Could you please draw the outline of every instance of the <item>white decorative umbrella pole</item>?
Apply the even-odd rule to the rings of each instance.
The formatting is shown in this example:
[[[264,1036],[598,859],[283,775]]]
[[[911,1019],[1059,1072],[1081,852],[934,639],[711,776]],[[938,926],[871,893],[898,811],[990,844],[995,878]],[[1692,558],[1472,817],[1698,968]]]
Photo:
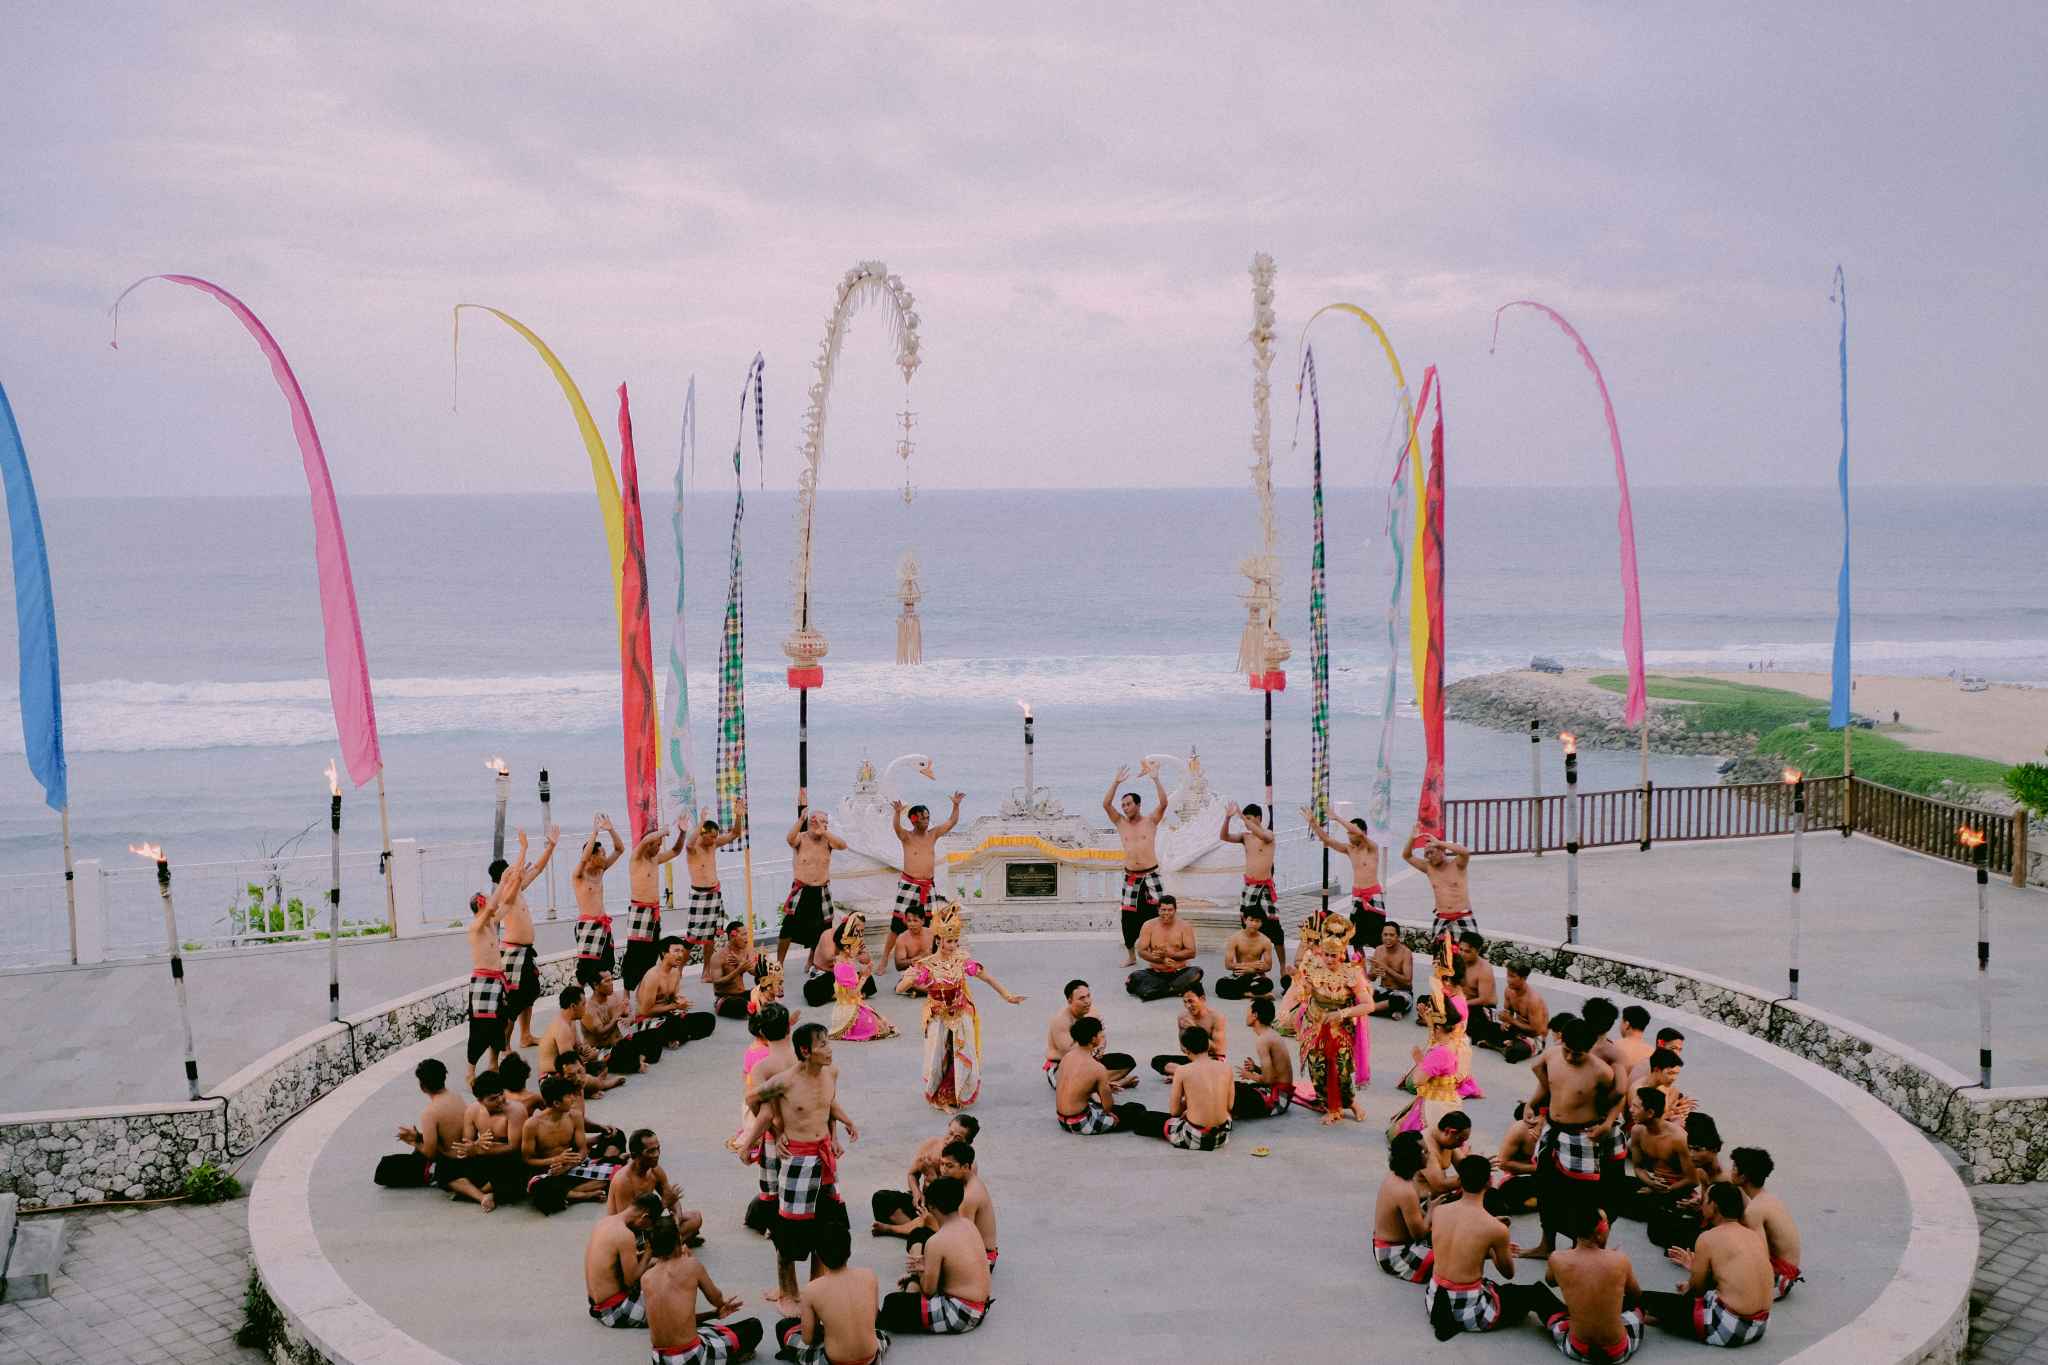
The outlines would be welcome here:
[[[169,960],[183,1033],[184,1066],[189,1098],[195,1102],[201,1098],[192,1025],[171,887],[171,873],[162,848],[152,844],[130,845],[130,852],[154,861],[165,923]]]
[[[538,789],[541,812],[541,826],[544,831],[552,825],[550,775],[545,767],[538,770]],[[548,919],[552,920],[557,918],[555,868],[552,858],[548,864],[547,885]]]
[[[485,761],[485,766],[495,773],[495,809],[493,843],[493,859],[498,862],[504,860],[506,818],[510,787],[509,770],[502,757],[495,756]]]
[[[1572,732],[1562,732],[1559,737],[1565,760],[1566,801],[1565,805],[1567,869],[1567,944],[1577,944],[1579,925],[1579,877],[1578,858],[1581,834],[1576,737]]]
[[[331,760],[325,771],[330,794],[330,838],[329,939],[329,1021],[339,1021],[339,963],[341,876],[341,823],[342,799],[336,764]]]
[[[814,368],[818,376],[809,389],[810,404],[804,417],[797,501],[796,551],[793,569],[793,631],[782,646],[791,663],[786,676],[787,686],[799,692],[798,759],[798,813],[808,806],[808,691],[823,684],[822,660],[828,652],[828,642],[811,617],[809,597],[816,490],[823,450],[828,406],[836,364],[852,314],[866,301],[877,300],[886,308],[896,348],[896,363],[907,386],[921,361],[913,296],[881,261],[865,261],[845,273],[839,286]],[[899,572],[899,591],[906,617],[913,619],[918,590],[915,559],[907,553]],[[898,451],[907,460],[910,417],[905,417],[905,438]],[[899,624],[899,657],[908,643],[907,629]],[[922,649],[921,626],[917,632],[918,655]]]
[[[1975,874],[1978,928],[1977,964],[1980,1035],[1980,1079],[1982,1088],[1989,1090],[1992,1086],[1991,1007],[1989,993],[1988,973],[1990,958],[1990,920],[1988,900],[1988,846],[1984,831],[1964,826],[1958,829],[1959,841],[1972,851]]]
[[[1543,852],[1542,809],[1541,744],[1539,722],[1533,718],[1530,722],[1530,735],[1532,763],[1532,798],[1530,824],[1530,838],[1532,850],[1540,858]]]
[[[1273,305],[1276,268],[1270,255],[1258,252],[1251,263],[1253,323],[1249,338],[1254,348],[1252,484],[1259,505],[1260,551],[1239,564],[1249,583],[1243,597],[1248,616],[1241,636],[1238,666],[1247,676],[1251,689],[1263,693],[1265,816],[1268,830],[1276,830],[1279,822],[1273,796],[1273,693],[1285,689],[1286,677],[1282,667],[1292,651],[1274,625],[1277,603],[1278,564],[1271,472],[1270,378],[1276,322]]]
[[[1798,1000],[1800,995],[1800,957],[1802,930],[1800,895],[1802,884],[1802,844],[1806,821],[1803,772],[1787,766],[1782,773],[1783,781],[1791,788],[1794,819],[1792,864],[1790,880],[1790,952],[1788,978],[1789,999]]]

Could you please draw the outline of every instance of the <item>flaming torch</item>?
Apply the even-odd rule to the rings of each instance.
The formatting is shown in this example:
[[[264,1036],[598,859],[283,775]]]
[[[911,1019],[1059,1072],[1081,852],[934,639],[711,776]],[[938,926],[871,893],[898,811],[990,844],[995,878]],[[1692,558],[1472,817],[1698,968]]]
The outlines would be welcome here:
[[[485,766],[495,774],[496,807],[493,840],[493,859],[498,862],[504,860],[506,815],[510,789],[509,770],[501,756],[495,756],[485,761]]]
[[[329,995],[330,1021],[339,1021],[339,961],[341,878],[341,819],[342,799],[336,763],[331,759],[325,770],[330,796],[331,861],[329,931]]]
[[[1027,814],[1033,806],[1034,784],[1034,718],[1029,702],[1019,699],[1017,703],[1023,712],[1024,779],[1021,805]]]
[[[1567,899],[1567,944],[1578,943],[1579,909],[1579,887],[1578,856],[1580,848],[1581,815],[1579,802],[1576,736],[1570,732],[1560,732],[1559,739],[1565,759],[1566,805]]]
[[[548,769],[541,768],[538,773],[538,790],[542,817],[541,824],[544,831],[551,827],[551,789]],[[547,896],[548,900],[548,918],[553,921],[557,916],[555,870],[552,858],[548,866]]]
[[[1529,723],[1532,763],[1532,794],[1530,827],[1531,831],[1530,841],[1535,855],[1540,858],[1543,853],[1542,822],[1542,792],[1540,740],[1539,720],[1533,719]]]
[[[1990,925],[1988,899],[1988,847],[1984,831],[1967,826],[1958,828],[1957,838],[1970,851],[1975,870],[1978,924],[1977,963],[1980,1030],[1980,1078],[1982,1087],[1988,1090],[1992,1084],[1992,1048],[1988,973],[1990,957]]]
[[[1803,772],[1787,766],[1782,773],[1782,779],[1791,789],[1794,815],[1793,852],[1790,886],[1790,910],[1791,938],[1788,987],[1789,999],[1799,999],[1800,972],[1801,920],[1800,906],[1802,841],[1806,822]]]
[[[153,844],[129,845],[132,853],[155,862],[157,878],[164,915],[170,965],[183,1030],[185,1071],[190,1099],[196,1101],[201,1098],[193,1033],[171,888],[171,872],[161,847]]]

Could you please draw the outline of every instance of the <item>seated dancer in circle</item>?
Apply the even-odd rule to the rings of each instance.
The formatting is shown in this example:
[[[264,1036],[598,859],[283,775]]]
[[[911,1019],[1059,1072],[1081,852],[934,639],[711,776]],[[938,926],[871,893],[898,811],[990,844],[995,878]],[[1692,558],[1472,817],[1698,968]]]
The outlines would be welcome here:
[[[684,844],[688,871],[689,895],[682,936],[689,953],[706,964],[728,919],[717,867],[717,850],[738,841],[745,832],[746,803],[742,797],[734,800],[734,827],[722,833],[710,807],[702,808],[699,825]]]
[[[561,1211],[568,1203],[604,1200],[617,1165],[590,1159],[588,1137],[580,1118],[569,1106],[575,1088],[565,1077],[554,1075],[543,1078],[540,1087],[542,1108],[527,1119],[522,1128],[520,1151],[530,1174],[525,1192],[545,1215]]]
[[[1263,812],[1257,804],[1248,804],[1240,810],[1234,802],[1227,806],[1219,837],[1222,841],[1241,844],[1244,850],[1244,886],[1240,902],[1240,914],[1254,913],[1258,916],[1260,932],[1271,942],[1274,964],[1284,963],[1286,959],[1284,935],[1278,916],[1276,887],[1273,878],[1276,842],[1273,833],[1262,824]],[[1232,834],[1230,828],[1233,817],[1242,819],[1242,834]],[[1222,998],[1239,998],[1225,995],[1219,990]]]
[[[877,1326],[880,1302],[878,1277],[869,1269],[849,1265],[851,1249],[850,1233],[845,1228],[834,1225],[819,1230],[815,1259],[818,1269],[800,1291],[800,1315],[782,1318],[775,1326],[774,1337],[781,1347],[777,1357],[796,1365],[875,1365],[888,1350],[891,1338]]]
[[[1025,997],[1010,993],[963,950],[964,921],[957,903],[941,903],[934,917],[935,952],[920,961],[896,983],[897,994],[908,994],[911,989],[922,989],[927,996],[923,1012],[924,1048],[923,1089],[928,1104],[946,1113],[971,1106],[979,1096],[981,1080],[980,1023],[968,979],[978,976],[1008,1004],[1022,1004]]]
[[[655,1222],[662,1219],[664,1211],[659,1195],[643,1193],[596,1222],[587,1241],[584,1260],[588,1315],[607,1328],[639,1328],[647,1326],[647,1312],[639,1294],[640,1280],[648,1262],[640,1250],[641,1240]]]
[[[1200,1028],[1209,1038],[1208,1055],[1227,1061],[1228,1053],[1225,1037],[1225,1022],[1222,1016],[1209,1005],[1201,984],[1197,982],[1189,986],[1182,994],[1183,1009],[1176,1023],[1176,1036],[1184,1037],[1189,1028]],[[1153,1071],[1169,1078],[1188,1058],[1184,1053],[1156,1054],[1150,1062]]]
[[[930,914],[928,909],[921,907],[905,907],[900,914],[905,926],[893,936],[893,946],[885,958],[885,966],[891,966],[899,973],[906,972],[915,962],[933,951],[933,943],[929,926]],[[921,990],[914,988],[906,994],[923,995]]]
[[[1295,1081],[1291,1053],[1285,1041],[1271,1028],[1275,1015],[1275,1004],[1269,996],[1252,999],[1247,1009],[1246,1022],[1252,1036],[1253,1054],[1242,1061],[1239,1076],[1235,1084],[1232,1114],[1234,1119],[1250,1119],[1276,1116],[1290,1110],[1295,1100]]]
[[[1572,1223],[1563,1230],[1575,1240],[1573,1248],[1556,1250],[1548,1260],[1544,1281],[1559,1288],[1562,1300],[1538,1287],[1531,1287],[1545,1299],[1531,1302],[1531,1308],[1564,1358],[1587,1365],[1619,1365],[1634,1356],[1643,1341],[1644,1325],[1640,1304],[1641,1290],[1626,1253],[1607,1247],[1609,1224],[1603,1212],[1590,1206],[1580,1206],[1571,1212]]]
[[[1497,1019],[1503,1035],[1502,1055],[1511,1063],[1523,1062],[1543,1048],[1549,1031],[1549,1009],[1543,998],[1529,983],[1529,970],[1526,962],[1508,964],[1506,971],[1506,989]]]
[[[622,1069],[622,1074],[609,1074],[610,1053],[587,1042],[581,1031],[585,999],[583,987],[565,986],[558,995],[559,1012],[541,1038],[538,1059],[540,1072],[546,1074],[558,1071],[563,1057],[577,1056],[591,1075],[585,1087],[586,1094],[598,1094],[624,1083],[624,1076],[640,1070],[637,1054]]]
[[[856,987],[869,998],[877,993],[872,960],[863,938],[866,923],[864,915],[850,914],[819,937],[808,962],[810,973],[801,989],[806,1005],[821,1007],[834,1001],[840,974],[837,969],[843,964],[850,964],[852,974],[857,978]],[[849,933],[848,926],[857,919],[861,930]]]
[[[1374,986],[1374,1001],[1386,1007],[1385,1013],[1393,1020],[1407,1015],[1414,1000],[1413,953],[1402,940],[1398,925],[1383,924],[1372,953],[1368,971]]]
[[[740,1298],[723,1296],[702,1263],[686,1249],[675,1223],[662,1218],[649,1229],[647,1252],[651,1262],[641,1278],[641,1294],[646,1307],[650,1335],[651,1365],[723,1365],[750,1357],[765,1335],[761,1321],[751,1318],[732,1318],[744,1305]],[[700,1292],[712,1312],[700,1315],[697,1307]]]
[[[1080,1018],[1095,1017],[1099,1026],[1101,1021],[1094,1009],[1091,988],[1086,980],[1074,979],[1064,985],[1065,1004],[1053,1015],[1048,1027],[1046,1055],[1043,1067],[1049,1087],[1057,1088],[1057,1067],[1068,1050],[1076,1044],[1070,1029]],[[1109,1073],[1114,1088],[1122,1089],[1137,1084],[1131,1075],[1136,1066],[1135,1058],[1123,1053],[1098,1052],[1098,1060]],[[1098,1043],[1101,1035],[1098,1027]]]
[[[1136,966],[1136,948],[1142,929],[1155,917],[1164,895],[1156,850],[1156,836],[1169,802],[1155,762],[1147,760],[1140,765],[1140,775],[1153,779],[1158,802],[1150,812],[1143,811],[1141,798],[1134,792],[1117,797],[1118,788],[1130,776],[1128,767],[1118,768],[1101,805],[1122,844],[1124,875],[1120,916],[1122,937],[1126,952],[1124,966]]]
[[[945,1148],[955,1143],[973,1144],[980,1130],[980,1121],[970,1114],[958,1113],[952,1115],[942,1133],[921,1143],[908,1167],[907,1190],[878,1190],[870,1199],[874,1219],[872,1235],[907,1237],[919,1230],[931,1227],[922,1199],[924,1185],[941,1175]]]
[[[377,1165],[375,1183],[391,1188],[417,1188],[431,1183],[455,1196],[478,1203],[488,1213],[496,1204],[488,1185],[471,1178],[471,1167],[460,1154],[466,1152],[463,1103],[446,1089],[447,1067],[440,1059],[426,1058],[414,1068],[415,1079],[428,1102],[416,1125],[398,1128],[397,1139],[411,1150],[383,1157]]]
[[[627,994],[635,993],[642,979],[661,957],[662,923],[660,868],[681,855],[687,836],[687,811],[677,816],[673,845],[666,843],[670,827],[662,825],[650,829],[634,843],[628,857],[629,907],[627,944],[620,966],[620,980]]]
[[[961,1183],[963,1191],[959,1212],[961,1218],[973,1222],[983,1242],[991,1272],[999,1260],[996,1216],[992,1196],[976,1171],[976,1152],[971,1141],[955,1139],[947,1142],[941,1151],[935,1178],[951,1179]],[[901,1235],[913,1251],[924,1243],[940,1225],[937,1215],[927,1209],[916,1223],[906,1228],[893,1228],[883,1235]]]
[[[1429,1217],[1422,1204],[1417,1184],[1426,1162],[1421,1133],[1398,1133],[1390,1145],[1388,1160],[1389,1172],[1380,1184],[1375,1201],[1373,1244],[1375,1261],[1384,1274],[1416,1284],[1429,1282],[1434,1260],[1429,1238]]]
[[[1156,918],[1145,923],[1137,938],[1136,952],[1145,965],[1127,977],[1127,992],[1149,1002],[1180,994],[1203,979],[1202,969],[1190,965],[1198,951],[1193,926],[1179,918],[1176,898],[1167,894],[1159,899]]]
[[[686,1242],[695,1245],[701,1243],[702,1213],[680,1208],[681,1193],[672,1183],[660,1163],[662,1150],[659,1138],[652,1129],[640,1128],[629,1136],[627,1149],[628,1159],[615,1172],[609,1184],[605,1208],[611,1213],[621,1212],[640,1196],[650,1194],[659,1200],[663,1215],[675,1220]]]
[[[487,1206],[524,1199],[529,1172],[520,1151],[527,1112],[523,1105],[507,1097],[506,1088],[497,1071],[479,1072],[471,1088],[474,1100],[464,1111],[459,1171],[478,1188],[493,1198]]]
[[[1776,1279],[1764,1236],[1743,1223],[1747,1201],[1733,1184],[1722,1182],[1708,1188],[1702,1211],[1702,1228],[1693,1251],[1672,1248],[1666,1255],[1690,1274],[1677,1293],[1649,1291],[1641,1295],[1645,1320],[1669,1333],[1714,1346],[1737,1347],[1759,1342],[1765,1334],[1776,1289]]]
[[[750,994],[747,977],[751,974],[758,978],[765,970],[762,956],[754,950],[752,936],[744,922],[735,919],[724,926],[724,932],[703,970],[703,982],[713,990],[715,1016],[725,1019],[745,1020],[750,1014]]]
[[[1241,1000],[1253,995],[1269,995],[1275,990],[1271,974],[1275,969],[1275,957],[1270,941],[1264,934],[1264,918],[1258,909],[1246,906],[1241,912],[1241,929],[1226,942],[1224,953],[1224,975],[1216,979],[1215,988],[1218,999]]]
[[[688,949],[683,940],[673,936],[662,939],[660,960],[644,974],[635,993],[635,1013],[625,1030],[639,1045],[643,1060],[658,1064],[665,1050],[707,1037],[715,1030],[716,1016],[708,1011],[692,1011],[681,991],[682,974],[688,959]]]
[[[587,987],[593,984],[600,973],[609,973],[617,967],[610,915],[604,905],[604,876],[625,853],[625,843],[607,816],[599,812],[594,818],[593,829],[569,881],[579,911],[575,934],[578,984]],[[606,853],[599,833],[608,833],[612,841],[611,853]]]
[[[858,912],[849,915],[836,932],[839,947],[831,971],[835,994],[829,1033],[835,1040],[852,1042],[875,1041],[895,1037],[898,1031],[884,1016],[864,1003],[863,994],[874,992],[872,965],[862,940],[866,919]]]
[[[782,920],[776,958],[778,966],[785,961],[791,944],[800,944],[808,953],[815,950],[822,935],[833,924],[834,912],[830,887],[831,853],[847,849],[846,842],[830,831],[827,814],[806,809],[799,810],[798,820],[785,838],[793,853],[793,879],[790,892],[781,908]]]
[[[628,1036],[626,1029],[632,1015],[632,1002],[628,996],[617,989],[612,972],[600,971],[586,989],[579,1024],[584,1041],[607,1055],[606,1074],[618,1076],[634,1074],[645,1070],[644,1048]]]
[[[937,1230],[908,1256],[908,1270],[896,1291],[883,1298],[878,1321],[883,1329],[898,1334],[959,1334],[974,1331],[985,1318],[989,1305],[992,1274],[985,1244],[973,1221],[960,1215],[965,1186],[958,1180],[939,1176],[925,1187],[925,1203],[938,1222]]]
[[[1117,1131],[1120,1123],[1114,1100],[1115,1078],[1100,1057],[1104,1034],[1100,1019],[1086,1014],[1070,1024],[1070,1044],[1049,1074],[1055,1093],[1055,1115],[1062,1128],[1082,1136],[1097,1135]]]
[[[1531,1101],[1516,1104],[1513,1123],[1504,1137],[1495,1158],[1496,1176],[1487,1201],[1488,1209],[1500,1217],[1529,1212],[1536,1207],[1541,1186],[1536,1159],[1537,1146],[1546,1118],[1545,1112]]]
[[[1775,1279],[1775,1299],[1783,1300],[1803,1277],[1800,1267],[1801,1241],[1797,1226],[1783,1200],[1764,1188],[1776,1165],[1766,1149],[1739,1146],[1730,1154],[1734,1184],[1746,1196],[1745,1226],[1764,1235]]]
[[[1516,1249],[1510,1240],[1507,1222],[1486,1212],[1483,1201],[1490,1183],[1491,1165],[1485,1157],[1467,1156],[1458,1163],[1460,1198],[1437,1207],[1429,1217],[1433,1266],[1425,1291],[1425,1308],[1437,1340],[1446,1341],[1462,1332],[1488,1332],[1516,1324],[1527,1312],[1547,1305],[1552,1300],[1541,1287],[1489,1281],[1484,1273],[1489,1260],[1505,1280],[1513,1278]]]
[[[1306,940],[1296,979],[1302,1005],[1296,1033],[1309,1094],[1301,1098],[1320,1104],[1326,1125],[1347,1116],[1363,1122],[1363,1108],[1354,1088],[1369,1081],[1369,1035],[1366,1020],[1378,1007],[1362,967],[1349,953],[1353,927],[1346,918],[1332,914],[1321,919],[1312,939]]]
[[[1168,1112],[1161,1113],[1132,1102],[1117,1107],[1120,1124],[1133,1133],[1163,1139],[1172,1146],[1191,1151],[1217,1151],[1227,1143],[1232,1129],[1231,1109],[1235,1096],[1235,1082],[1228,1063],[1210,1055],[1210,1039],[1206,1029],[1190,1027],[1182,1031],[1181,1042],[1188,1059],[1174,1068]]]
[[[924,916],[929,916],[935,887],[935,847],[937,840],[950,833],[958,824],[964,792],[952,792],[950,817],[937,826],[931,826],[929,809],[921,803],[907,808],[908,828],[904,823],[906,813],[903,801],[892,801],[892,829],[902,849],[901,873],[883,950],[883,965],[894,963],[897,940],[907,926],[907,913],[914,908]],[[928,761],[922,769],[926,776],[932,776]]]
[[[1347,858],[1352,872],[1351,908],[1350,917],[1354,925],[1354,943],[1362,949],[1380,942],[1385,919],[1385,900],[1379,877],[1379,847],[1369,836],[1367,821],[1354,817],[1343,828],[1345,838],[1341,841],[1330,836],[1324,823],[1318,821],[1310,806],[1300,809],[1304,820],[1322,844]]]

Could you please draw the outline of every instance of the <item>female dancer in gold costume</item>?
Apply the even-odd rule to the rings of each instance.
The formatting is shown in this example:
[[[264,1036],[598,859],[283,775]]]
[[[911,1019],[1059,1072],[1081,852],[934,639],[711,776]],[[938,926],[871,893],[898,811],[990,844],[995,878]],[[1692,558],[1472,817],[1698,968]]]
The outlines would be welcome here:
[[[1025,997],[1011,994],[976,961],[968,957],[962,945],[963,919],[958,904],[946,901],[938,906],[931,921],[935,950],[904,971],[895,988],[898,994],[908,994],[913,987],[926,993],[923,1017],[925,1040],[923,1087],[928,1104],[948,1114],[974,1104],[980,1090],[981,1048],[979,1015],[967,982],[977,976],[1010,1005],[1022,1004]]]

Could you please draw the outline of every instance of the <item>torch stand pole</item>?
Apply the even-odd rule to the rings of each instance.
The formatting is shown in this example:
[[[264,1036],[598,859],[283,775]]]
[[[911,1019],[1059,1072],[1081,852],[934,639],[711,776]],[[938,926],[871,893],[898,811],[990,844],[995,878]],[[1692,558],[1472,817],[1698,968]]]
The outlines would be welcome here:
[[[551,795],[548,769],[541,768],[538,775],[539,794],[543,835],[551,824]],[[547,883],[548,920],[557,919],[555,865],[551,858],[548,865]]]
[[[1566,943],[1578,944],[1579,916],[1579,877],[1578,856],[1580,848],[1581,815],[1578,791],[1577,755],[1574,751],[1565,756],[1567,797],[1566,806],[1567,900]]]
[[[1788,993],[1792,1000],[1799,1000],[1800,982],[1801,914],[1800,906],[1802,841],[1806,822],[1804,784],[1803,778],[1793,783],[1794,821],[1793,856],[1790,884],[1790,920],[1791,930]]]
[[[77,965],[78,961],[75,872],[69,828],[69,812],[68,803],[60,809],[60,814],[70,946],[69,957],[72,965]]]
[[[493,859],[498,862],[504,860],[506,817],[510,785],[509,771],[498,775],[495,780],[496,792],[493,844]]]
[[[1649,708],[1646,700],[1645,713],[1640,729],[1640,797],[1639,850],[1646,851],[1651,847],[1652,788],[1649,776]]]
[[[329,931],[329,1021],[339,1021],[339,962],[341,877],[341,797],[337,794],[330,797],[331,861]]]
[[[164,915],[170,966],[183,1030],[184,1066],[189,1098],[195,1102],[201,1098],[194,1040],[185,978],[177,930],[168,863],[159,859],[157,867],[161,903]]]
[[[1535,856],[1540,858],[1543,854],[1542,815],[1541,744],[1538,720],[1532,718],[1529,725],[1532,763],[1532,795],[1530,813],[1530,843]]]
[[[1976,850],[1975,867],[1978,925],[1977,963],[1980,1034],[1979,1064],[1982,1087],[1988,1090],[1992,1085],[1991,1005],[1989,996],[1990,924],[1988,897],[1988,843],[1980,843]]]
[[[377,780],[378,784],[378,802],[382,844],[380,864],[385,886],[387,902],[387,916],[394,939],[398,933],[395,899],[395,884],[393,878],[393,853],[383,772],[380,764]]]
[[[808,688],[800,688],[799,692],[798,763],[799,790],[798,795],[798,816],[802,816],[808,808]]]

